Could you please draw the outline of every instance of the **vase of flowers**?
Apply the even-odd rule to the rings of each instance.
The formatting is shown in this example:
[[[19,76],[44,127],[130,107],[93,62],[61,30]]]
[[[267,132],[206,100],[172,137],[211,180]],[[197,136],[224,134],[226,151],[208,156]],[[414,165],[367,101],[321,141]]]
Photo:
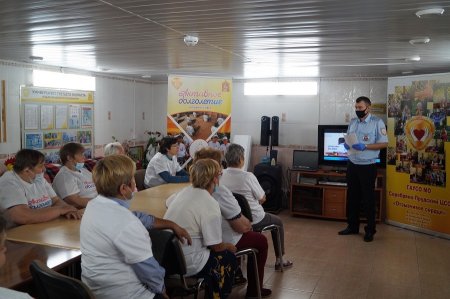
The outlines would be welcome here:
[[[145,158],[142,167],[146,168],[149,162],[158,151],[159,149],[159,143],[161,139],[162,134],[160,132],[156,131],[152,132],[153,131],[147,131],[144,133],[148,134],[149,138],[146,145],[145,149]]]
[[[10,171],[12,170],[16,160],[15,156],[11,157],[4,161],[4,164],[9,172]]]

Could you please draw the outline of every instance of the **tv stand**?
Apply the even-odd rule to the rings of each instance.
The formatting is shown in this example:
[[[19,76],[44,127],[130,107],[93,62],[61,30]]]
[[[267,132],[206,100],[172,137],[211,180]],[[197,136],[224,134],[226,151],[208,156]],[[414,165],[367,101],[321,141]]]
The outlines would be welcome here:
[[[347,194],[346,177],[345,172],[336,172],[332,170],[320,170],[313,172],[291,170],[290,205],[291,215],[296,216],[305,216],[345,220],[346,218],[346,198]],[[383,175],[377,174],[375,193],[376,199],[376,219],[379,223],[382,219],[384,191]],[[361,218],[365,218],[362,212]]]

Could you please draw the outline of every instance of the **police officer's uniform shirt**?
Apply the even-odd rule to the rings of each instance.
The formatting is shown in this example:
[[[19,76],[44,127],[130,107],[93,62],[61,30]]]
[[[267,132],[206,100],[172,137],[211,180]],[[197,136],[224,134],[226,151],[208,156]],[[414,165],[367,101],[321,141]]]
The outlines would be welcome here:
[[[347,133],[350,134],[355,133],[357,138],[357,142],[365,144],[384,143],[388,142],[386,127],[382,119],[376,116],[369,114],[366,119],[362,121],[358,118],[352,119],[348,127]],[[374,164],[375,163],[380,151],[378,150],[369,150],[367,149],[363,151],[355,151],[357,150],[350,151],[349,159],[352,163],[362,165]]]

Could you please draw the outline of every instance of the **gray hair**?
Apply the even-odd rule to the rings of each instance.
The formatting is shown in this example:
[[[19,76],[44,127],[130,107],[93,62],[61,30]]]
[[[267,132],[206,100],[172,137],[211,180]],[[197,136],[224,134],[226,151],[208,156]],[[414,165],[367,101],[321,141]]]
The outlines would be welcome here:
[[[227,150],[226,154],[225,155],[225,159],[227,163],[227,165],[231,167],[235,167],[239,166],[241,162],[244,158],[244,149],[241,145],[237,144],[231,144]]]
[[[114,142],[106,145],[104,149],[104,156],[108,156],[112,155],[119,154],[119,151],[123,150],[123,148],[120,142]]]

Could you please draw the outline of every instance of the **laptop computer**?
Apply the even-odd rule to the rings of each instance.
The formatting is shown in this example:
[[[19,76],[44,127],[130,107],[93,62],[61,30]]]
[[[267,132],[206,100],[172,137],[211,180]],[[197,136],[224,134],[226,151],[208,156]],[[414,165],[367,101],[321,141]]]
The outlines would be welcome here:
[[[294,170],[313,171],[317,171],[318,169],[318,153],[319,152],[315,151],[294,150],[293,153],[293,162],[292,169]]]

